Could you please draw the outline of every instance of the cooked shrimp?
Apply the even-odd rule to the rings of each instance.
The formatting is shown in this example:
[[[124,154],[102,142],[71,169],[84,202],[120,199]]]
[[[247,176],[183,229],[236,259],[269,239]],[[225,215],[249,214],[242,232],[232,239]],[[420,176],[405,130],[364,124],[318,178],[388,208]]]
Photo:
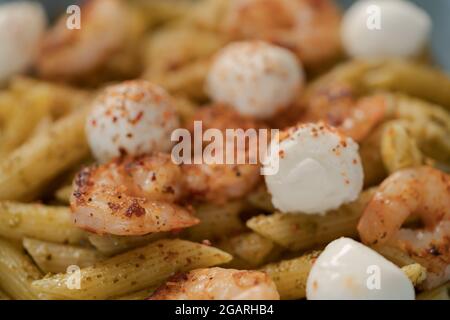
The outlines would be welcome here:
[[[234,39],[258,39],[268,41],[287,48],[295,52],[306,66],[315,65],[337,55],[340,50],[340,39],[339,32],[341,15],[336,5],[331,0],[238,0],[232,2],[224,21],[224,30]]]
[[[225,203],[227,200],[240,198],[252,191],[260,180],[260,166],[253,164],[230,165],[224,164],[191,164],[183,166],[183,172],[185,175],[186,183],[189,190],[194,198],[201,201],[209,201],[217,203]]]
[[[197,224],[199,220],[192,216],[189,210],[177,205],[186,193],[182,180],[182,173],[180,167],[174,164],[168,155],[158,154],[153,156],[129,157],[116,159],[104,165],[90,167],[83,170],[77,175],[74,181],[74,191],[70,201],[75,225],[93,232],[101,234],[107,233],[118,235],[140,235],[155,232],[168,231],[187,227]]]
[[[222,203],[230,199],[240,198],[245,195],[253,189],[261,179],[260,172],[260,167],[258,163],[250,163],[249,155],[248,151],[249,143],[244,143],[245,150],[239,150],[235,144],[235,155],[238,151],[245,152],[245,163],[241,164],[223,164],[219,163],[215,164],[186,164],[182,166],[187,188],[192,195],[198,200]],[[243,130],[264,128],[263,124],[253,119],[239,115],[238,113],[231,108],[221,105],[215,105],[200,109],[194,116],[191,123],[195,121],[201,121],[203,130],[214,128],[220,130],[225,135],[226,129],[241,129]],[[224,158],[229,147],[224,146]],[[188,128],[193,132],[193,125],[189,125]]]
[[[426,267],[432,276],[428,281],[428,286],[435,286],[450,279],[450,176],[436,169],[425,166],[398,171],[387,178],[382,184],[366,208],[358,224],[358,231],[363,242],[370,245],[378,245],[391,244],[400,248]],[[424,225],[424,229],[414,230],[400,228],[406,219],[413,215],[419,215]]]
[[[170,279],[153,294],[149,299],[152,300],[279,300],[279,294],[274,283],[267,274],[259,271],[252,271],[216,268],[197,269],[184,274],[180,274],[175,276]]]
[[[115,52],[124,44],[128,27],[127,22],[129,19],[127,8],[121,0],[89,0],[81,10],[81,21],[80,29],[69,29],[66,25],[67,17],[63,17],[46,35],[42,41],[40,53],[36,65],[37,70],[42,76],[52,78],[71,78],[79,76],[94,70],[105,62]]]
[[[318,89],[308,98],[307,105],[307,110],[300,120],[308,122],[324,121],[329,124],[338,128],[344,134],[352,138],[356,141],[361,141],[379,124],[387,117],[387,102],[384,96],[375,94],[357,99],[351,87],[337,83],[325,88]]]

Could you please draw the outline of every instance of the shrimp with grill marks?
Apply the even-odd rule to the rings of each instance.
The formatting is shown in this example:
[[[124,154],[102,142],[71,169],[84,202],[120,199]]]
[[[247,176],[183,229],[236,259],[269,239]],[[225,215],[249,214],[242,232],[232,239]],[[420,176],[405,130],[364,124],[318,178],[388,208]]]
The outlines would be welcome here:
[[[322,63],[339,54],[340,50],[340,37],[339,33],[341,16],[340,11],[333,1],[327,0],[234,0],[231,4],[223,23],[224,31],[235,39],[257,39],[267,41],[287,48],[294,52],[306,66],[315,66]]]
[[[391,175],[383,182],[363,213],[358,225],[359,234],[363,242],[369,245],[392,245],[399,248],[426,267],[429,275],[424,286],[430,288],[446,282],[450,279],[450,176],[432,167],[422,166],[398,171]],[[424,225],[422,229],[411,229],[401,228],[409,216],[418,216]]]
[[[254,189],[257,184],[261,181],[260,167],[256,158],[252,164],[249,155],[249,143],[245,142],[243,146],[239,146],[235,139],[235,145],[228,146],[224,144],[224,159],[230,148],[234,148],[235,156],[239,152],[245,153],[245,163],[224,164],[220,163],[183,164],[182,169],[188,189],[195,199],[202,201],[209,201],[217,203],[222,203],[228,200],[242,197]],[[201,121],[203,130],[205,131],[211,128],[219,130],[226,136],[226,129],[241,129],[245,131],[249,129],[253,129],[257,130],[265,127],[262,123],[251,118],[242,116],[231,108],[223,105],[214,105],[201,108],[192,118],[191,124],[195,121]],[[188,125],[188,129],[193,131],[193,125]]]
[[[70,201],[74,221],[77,226],[99,234],[108,233],[118,235],[141,235],[149,233],[175,230],[188,227],[196,224],[200,221],[192,215],[190,210],[179,205],[186,194],[180,167],[173,163],[169,155],[157,154],[150,156],[130,157],[118,158],[104,165],[88,167],[79,172],[74,181],[74,191]]]
[[[40,46],[40,51],[36,65],[39,74],[47,78],[64,79],[71,79],[95,70],[100,66],[105,63],[112,54],[116,52],[124,45],[128,28],[127,22],[130,19],[127,8],[121,0],[90,0],[82,7],[81,24],[81,29],[69,29],[66,25],[66,17],[61,18],[52,29],[49,30],[42,40]]]
[[[180,274],[175,276],[170,279],[153,294],[149,299],[152,300],[280,300],[275,284],[265,272],[216,268],[197,269],[184,274]]]
[[[323,87],[315,89],[307,98],[307,108],[301,119],[301,122],[310,122],[323,121],[335,127],[341,132],[358,142],[364,140],[373,130],[378,125],[387,118],[389,113],[388,102],[385,96],[378,94],[356,98],[356,94],[350,86],[343,84],[336,83],[331,86]]]

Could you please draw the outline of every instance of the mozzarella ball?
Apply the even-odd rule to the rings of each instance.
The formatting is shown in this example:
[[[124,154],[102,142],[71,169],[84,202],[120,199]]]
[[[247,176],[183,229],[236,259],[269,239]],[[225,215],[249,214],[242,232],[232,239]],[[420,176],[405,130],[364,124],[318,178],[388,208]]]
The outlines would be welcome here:
[[[235,42],[222,49],[216,57],[210,69],[207,79],[207,90],[211,98],[216,102],[228,104],[244,115],[262,119],[270,117],[276,113],[292,104],[297,96],[304,82],[304,72],[295,55],[286,49],[259,41],[250,41],[248,42]]]
[[[26,1],[21,1],[0,5],[0,81],[6,80],[14,74],[22,72],[26,70],[34,60],[37,50],[39,41],[43,35],[47,24],[47,21],[44,9],[39,3]]]
[[[315,262],[308,276],[306,290],[307,299],[312,300],[354,300],[358,299],[363,300],[414,300],[415,296],[414,288],[411,282],[402,270],[392,263],[376,252],[360,243],[348,238],[340,238],[330,243],[320,255]]]
[[[108,87],[93,104],[91,111],[86,124],[86,134],[92,152],[98,161],[105,162],[116,156],[127,154],[136,155],[161,151],[166,152],[172,148],[171,132],[179,126],[179,121],[170,96],[161,88],[146,81],[129,81],[116,85]]]
[[[265,169],[275,174],[264,175],[267,187],[272,196],[272,204],[282,212],[316,214],[322,214],[329,210],[337,208],[345,203],[355,200],[363,188],[363,170],[357,144],[351,139],[340,134],[336,129],[321,123],[310,123],[291,128],[281,134],[279,145],[279,151],[271,151],[268,158],[265,162]]]
[[[417,56],[423,51],[430,33],[432,23],[430,18],[426,12],[409,1],[397,0],[366,0],[356,2],[346,13],[342,22],[341,32],[341,36],[344,47],[349,55],[354,57],[369,58],[402,57],[406,57]]]

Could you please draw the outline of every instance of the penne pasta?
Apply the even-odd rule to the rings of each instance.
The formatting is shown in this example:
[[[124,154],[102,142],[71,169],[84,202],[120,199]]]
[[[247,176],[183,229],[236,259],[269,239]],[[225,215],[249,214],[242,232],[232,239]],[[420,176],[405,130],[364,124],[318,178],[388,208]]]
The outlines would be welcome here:
[[[67,268],[72,265],[76,265],[82,268],[95,264],[95,263],[105,259],[105,257],[95,249],[52,243],[29,238],[25,238],[23,241],[23,246],[41,270],[45,273],[62,273],[66,272]]]
[[[145,74],[145,78],[160,85],[167,89],[171,93],[177,95],[185,95],[192,99],[201,101],[205,99],[206,96],[204,90],[204,81],[207,75],[210,65],[209,59],[205,59],[188,64],[176,72],[165,73],[161,74]]]
[[[362,81],[368,90],[382,90],[400,92],[426,100],[443,106],[450,110],[450,80],[444,73],[426,65],[403,60],[384,60],[375,67],[370,69],[363,77]]]
[[[422,64],[409,61],[394,59],[362,60],[355,59],[345,63],[338,65],[325,75],[320,77],[308,86],[308,92],[310,93],[321,87],[336,83],[345,83],[349,85],[360,94],[366,94],[375,91],[381,91],[400,92],[406,94],[441,105],[448,109],[450,106],[450,80],[444,73],[433,68]]]
[[[278,256],[282,251],[280,247],[270,240],[265,238],[254,232],[248,232],[226,239],[219,244],[218,245],[219,247],[233,255],[233,259],[229,265],[230,267],[243,266],[252,269],[264,263],[266,263],[271,259]]]
[[[360,148],[359,152],[360,154],[364,172],[364,187],[371,187],[379,184],[383,179],[387,177],[388,173],[383,162],[383,159],[380,151],[381,149],[381,142],[385,131],[383,126],[381,126],[374,131],[365,139],[360,143]]]
[[[224,16],[228,9],[229,1],[227,0],[204,0],[202,1],[196,1],[191,10],[187,12],[181,23],[187,25],[196,27],[200,29],[204,29],[216,31],[218,36],[220,36],[220,31],[223,24],[223,20]]]
[[[261,187],[251,193],[247,196],[247,200],[251,206],[268,212],[273,212],[277,210],[273,207],[271,196],[267,190],[266,187]]]
[[[362,94],[366,93],[368,90],[365,84],[364,79],[365,75],[371,70],[377,68],[383,63],[379,61],[351,60],[350,61],[339,64],[323,75],[319,77],[307,86],[306,94],[306,98],[315,93],[322,88],[337,83],[350,85],[357,93]]]
[[[195,216],[200,219],[200,223],[183,231],[182,236],[190,240],[195,241],[210,240],[212,241],[226,237],[232,234],[236,234],[246,229],[239,215],[245,206],[245,203],[241,201],[234,201],[222,205],[212,204],[202,204],[195,208]]]
[[[39,294],[32,288],[31,282],[42,277],[41,273],[28,256],[24,253],[20,247],[0,238],[0,286],[8,295],[14,299],[22,300],[37,299]]]
[[[402,169],[421,165],[423,162],[423,156],[417,145],[416,140],[411,135],[408,129],[409,125],[403,121],[399,120],[391,121],[385,124],[381,140],[381,154],[384,165],[390,174],[391,173]]]
[[[89,153],[87,142],[84,136],[84,122],[87,109],[85,108],[69,115],[57,121],[44,132],[33,137],[10,154],[0,163],[0,200],[25,200],[32,199],[43,193],[44,189],[43,187],[59,174],[87,157]]]
[[[38,125],[41,119],[45,118],[48,112],[44,106],[40,105],[37,106],[29,103],[28,104],[22,99],[12,99],[12,106],[10,106],[11,110],[5,123],[2,132],[2,142],[0,146],[0,155],[4,158],[12,151],[26,141],[33,132],[33,131]]]
[[[2,138],[2,142],[0,145],[0,155],[3,157],[26,141],[30,137],[47,127],[56,119],[73,110],[78,106],[87,101],[88,94],[82,91],[41,81],[35,80],[21,76],[17,76],[12,79],[8,87],[0,101],[1,109],[8,109],[6,114],[2,114],[3,119]]]
[[[393,247],[386,245],[382,245],[384,246],[375,246],[372,248],[382,255],[387,259],[391,261],[395,264],[400,267],[402,267],[416,263],[414,259],[413,259],[405,252],[395,247]]]
[[[186,12],[192,8],[192,0],[133,0],[131,1],[136,8],[144,12],[150,25],[157,24],[181,18]]]
[[[166,232],[162,232],[160,233],[154,233],[141,236],[123,236],[109,235],[107,234],[103,235],[99,235],[91,233],[88,237],[90,243],[99,251],[104,254],[108,256],[114,255],[137,247],[142,246],[155,241],[168,237],[171,234]]]
[[[112,299],[116,300],[144,300],[150,296],[151,296],[153,292],[157,289],[158,286],[157,286],[146,289],[142,290],[141,290],[125,295],[115,298]]]
[[[296,258],[269,264],[261,268],[260,270],[266,272],[272,279],[275,283],[279,292],[281,299],[302,299],[306,297],[306,286],[309,273],[315,261],[320,255],[321,251],[315,251]],[[426,271],[424,267],[416,263],[402,267],[402,271],[406,274],[415,287],[419,285],[426,279]]]
[[[68,205],[70,202],[70,198],[73,191],[73,189],[72,185],[65,185],[58,189],[55,193],[55,197],[60,203]]]
[[[45,106],[51,116],[56,119],[68,114],[76,110],[88,102],[91,98],[91,93],[87,91],[68,86],[35,79],[20,75],[13,78],[10,84],[10,90],[14,95],[25,99],[29,104],[31,103]]]
[[[324,215],[317,215],[295,214],[276,213],[269,215],[262,215],[252,218],[247,221],[247,226],[257,233],[292,251],[303,250],[322,244],[327,243],[342,236],[353,237],[357,236],[356,225],[366,205],[374,193],[374,189],[368,189],[361,194],[359,198],[354,202],[344,205],[340,208]]]
[[[402,95],[397,94],[388,96],[392,102],[394,111],[393,112],[395,117],[399,118],[408,123],[407,127],[410,136],[414,138],[420,151],[425,155],[433,159],[446,163],[450,163],[450,139],[447,138],[450,136],[450,114],[440,106],[428,102]]]
[[[198,108],[198,106],[192,101],[186,98],[179,96],[173,98],[174,108],[175,106],[178,115],[182,124],[186,124],[193,116]]]
[[[432,290],[423,292],[417,295],[416,299],[419,300],[450,300],[450,282],[448,282]]]
[[[24,237],[28,237],[51,242],[77,244],[86,238],[84,231],[75,227],[72,222],[70,215],[70,210],[68,207],[50,206],[39,204],[28,204],[6,201],[0,202],[0,236],[11,239],[21,241]]]
[[[309,253],[295,259],[285,260],[267,265],[261,268],[260,270],[266,272],[272,279],[275,283],[279,292],[281,299],[302,299],[306,297],[306,281],[312,266],[314,262],[320,254],[320,250],[315,252]]]
[[[374,50],[354,32],[371,8],[354,0],[91,0],[76,7],[84,13],[80,30],[78,11],[70,22],[63,15],[47,29],[42,16],[51,7],[35,8],[34,3],[0,7],[0,35],[6,54],[0,51],[0,300],[54,300],[241,299],[386,299],[449,300],[447,228],[450,174],[450,77],[442,66],[440,49],[428,45],[430,28],[442,28],[441,16],[423,4],[398,2],[384,9],[383,22],[391,22],[392,31],[378,30]],[[21,37],[7,37],[8,25],[12,27]],[[11,20],[1,18],[12,11]],[[412,24],[400,28],[403,20]]]
[[[7,294],[0,290],[0,300],[11,300],[11,299]]]
[[[204,85],[204,81],[208,72],[210,63],[210,57],[226,42],[215,32],[190,26],[186,24],[177,24],[175,25],[158,31],[148,39],[146,49],[146,55],[149,62],[144,77],[161,85],[166,88],[169,92],[189,97],[195,99],[205,99]]]
[[[184,272],[192,269],[211,266],[225,263],[231,260],[230,255],[216,248],[183,240],[175,239],[171,240],[161,240],[143,247],[113,257],[90,267],[82,268],[79,272],[79,286],[71,286],[74,274],[59,274],[39,280],[33,282],[33,286],[37,292],[48,294],[64,299],[106,299],[111,297],[118,296],[152,287],[160,283],[170,276],[178,272]]]

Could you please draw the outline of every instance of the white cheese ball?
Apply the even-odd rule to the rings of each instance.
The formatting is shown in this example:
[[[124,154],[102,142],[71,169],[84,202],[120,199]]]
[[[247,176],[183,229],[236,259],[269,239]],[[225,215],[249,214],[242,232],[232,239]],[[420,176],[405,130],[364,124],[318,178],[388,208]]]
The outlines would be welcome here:
[[[4,81],[15,74],[25,71],[33,61],[37,52],[38,44],[46,29],[47,21],[44,9],[39,3],[26,1],[8,3],[0,5],[0,81]]]
[[[415,294],[413,285],[403,271],[395,265],[373,250],[360,243],[348,238],[341,238],[330,243],[320,255],[315,262],[308,276],[306,290],[307,299],[312,300],[405,300],[414,300]]]
[[[227,46],[218,53],[210,69],[207,79],[206,88],[210,96],[215,102],[224,103],[233,107],[241,114],[261,119],[268,118],[293,103],[303,85],[304,79],[304,73],[302,67],[294,54],[283,48],[260,41],[250,41],[246,42],[236,42]]]
[[[341,36],[344,47],[349,55],[354,57],[369,58],[404,57],[418,56],[424,48],[431,30],[432,23],[430,18],[425,11],[409,1],[397,0],[366,0],[356,2],[345,14],[342,23],[341,32]]]
[[[160,87],[143,80],[136,81],[129,81],[108,87],[94,102],[86,123],[86,134],[92,153],[99,162],[105,162],[117,156],[126,154],[133,155],[138,155],[155,152],[167,152],[172,148],[171,132],[179,126],[179,121],[171,97]]]
[[[270,153],[265,165],[269,172],[276,172],[275,174],[265,175],[266,185],[272,197],[272,204],[282,212],[316,214],[322,214],[329,210],[338,208],[345,203],[355,200],[361,192],[363,185],[363,170],[357,144],[351,139],[340,134],[336,129],[321,123],[310,123],[291,128],[280,134],[279,151]],[[278,165],[278,172],[275,171]]]

